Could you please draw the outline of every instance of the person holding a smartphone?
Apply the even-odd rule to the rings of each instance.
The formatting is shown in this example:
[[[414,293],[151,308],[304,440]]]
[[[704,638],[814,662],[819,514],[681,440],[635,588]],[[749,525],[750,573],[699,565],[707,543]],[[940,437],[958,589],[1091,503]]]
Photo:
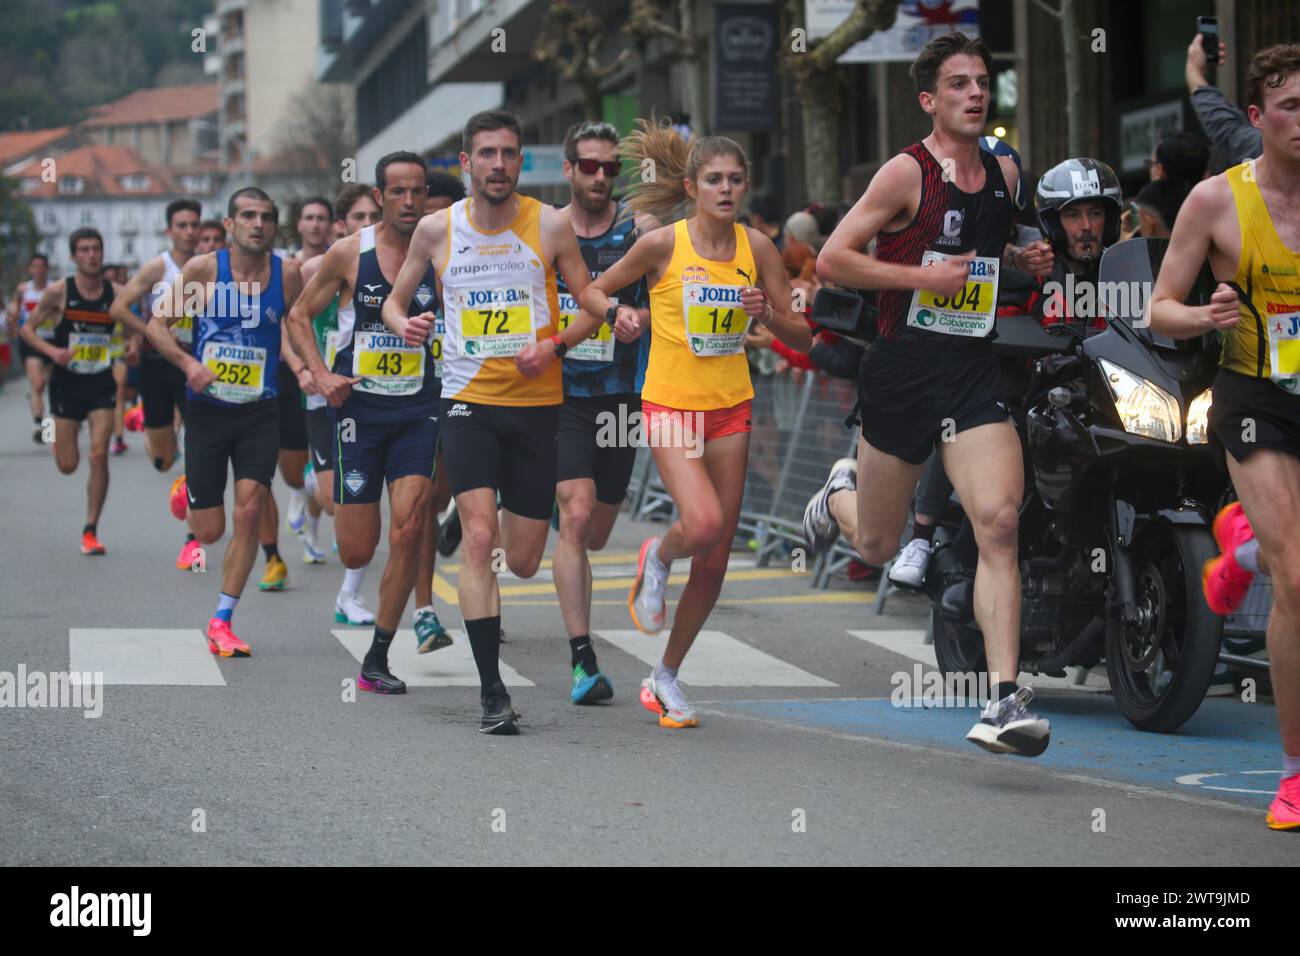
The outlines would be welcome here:
[[[1260,131],[1252,125],[1243,111],[1225,98],[1222,92],[1207,81],[1207,68],[1211,61],[1203,44],[1206,37],[1217,34],[1217,20],[1213,32],[1198,32],[1189,44],[1185,69],[1185,77],[1193,108],[1203,129],[1213,145],[1221,152],[1231,165],[1260,155],[1262,150]],[[1222,65],[1227,53],[1225,44],[1218,42],[1212,65]],[[1198,24],[1203,30],[1213,18],[1198,18]]]

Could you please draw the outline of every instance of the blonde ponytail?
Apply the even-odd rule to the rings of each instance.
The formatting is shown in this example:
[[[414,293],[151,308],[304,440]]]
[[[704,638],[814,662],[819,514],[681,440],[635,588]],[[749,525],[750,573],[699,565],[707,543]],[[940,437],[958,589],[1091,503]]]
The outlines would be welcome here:
[[[620,157],[637,165],[628,192],[628,203],[635,212],[649,214],[665,225],[692,214],[693,206],[683,180],[694,179],[703,164],[718,156],[729,156],[736,159],[748,173],[748,162],[741,147],[731,139],[719,136],[692,137],[688,144],[667,122],[653,116],[649,120],[637,119],[635,130],[623,138],[620,147]],[[642,171],[652,174],[648,177]]]

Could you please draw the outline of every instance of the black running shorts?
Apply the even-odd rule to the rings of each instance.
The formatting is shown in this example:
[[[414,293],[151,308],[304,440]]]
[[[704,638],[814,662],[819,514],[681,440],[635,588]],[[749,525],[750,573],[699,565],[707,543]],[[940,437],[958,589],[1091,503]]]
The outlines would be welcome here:
[[[38,359],[45,365],[48,370],[53,364],[52,360],[44,353],[28,345],[25,340],[19,339],[18,341],[20,358],[24,363],[29,359],[33,358]]]
[[[279,448],[288,451],[304,451],[309,447],[304,404],[301,391],[296,378],[285,362],[281,362],[278,367],[278,399],[280,410],[279,433]]]
[[[173,426],[175,409],[179,408],[183,420],[186,412],[186,380],[183,372],[160,356],[142,359],[139,366],[139,384],[138,389],[144,409],[144,425],[148,430]]]
[[[566,397],[559,416],[557,482],[578,479],[592,479],[595,484],[597,501],[617,506],[624,500],[635,462],[637,446],[630,441],[628,419],[632,414],[641,412],[641,398],[636,393],[593,397]]]
[[[79,422],[85,420],[90,412],[102,409],[112,410],[116,404],[116,384],[111,370],[92,374],[79,374],[70,372],[56,364],[52,369],[49,384],[49,394],[51,410],[54,417],[67,419]]]
[[[277,400],[273,398],[240,406],[217,406],[204,402],[195,402],[190,406],[185,429],[185,468],[191,508],[197,510],[223,505],[228,471],[232,469],[236,481],[248,479],[270,487],[277,463],[280,418]]]
[[[485,486],[500,492],[502,506],[514,514],[548,522],[552,516],[557,468],[557,428],[561,406],[504,407],[469,403],[443,398],[441,402],[441,439],[444,461],[454,495]]]
[[[1238,461],[1244,461],[1251,453],[1260,449],[1272,449],[1300,457],[1300,396],[1288,393],[1270,381],[1220,368],[1214,383],[1208,423],[1212,442],[1225,449]]]
[[[335,422],[333,409],[327,407],[305,410],[306,426],[313,467],[318,473],[333,469],[335,456]]]
[[[1004,390],[998,364],[991,351],[970,361],[941,361],[892,353],[879,347],[868,349],[860,366],[858,385],[859,412],[863,437],[871,447],[915,465],[923,464],[946,434],[954,435],[977,426],[1010,420],[1010,410],[1003,400]]]

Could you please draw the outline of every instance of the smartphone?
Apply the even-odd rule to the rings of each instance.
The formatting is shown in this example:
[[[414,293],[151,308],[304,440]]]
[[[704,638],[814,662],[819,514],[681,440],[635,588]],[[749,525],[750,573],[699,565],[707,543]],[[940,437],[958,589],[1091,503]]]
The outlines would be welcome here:
[[[1197,17],[1198,31],[1201,37],[1202,48],[1206,54],[1208,64],[1216,66],[1219,62],[1219,31],[1217,17],[1203,17]]]

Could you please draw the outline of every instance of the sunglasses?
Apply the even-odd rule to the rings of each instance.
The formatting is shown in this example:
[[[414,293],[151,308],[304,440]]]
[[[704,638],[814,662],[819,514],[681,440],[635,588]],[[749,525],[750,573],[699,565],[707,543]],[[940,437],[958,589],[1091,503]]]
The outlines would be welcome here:
[[[613,179],[618,176],[621,170],[621,164],[617,161],[602,162],[594,159],[586,158],[574,158],[570,160],[583,175],[595,175],[597,171],[603,169],[607,178]]]

